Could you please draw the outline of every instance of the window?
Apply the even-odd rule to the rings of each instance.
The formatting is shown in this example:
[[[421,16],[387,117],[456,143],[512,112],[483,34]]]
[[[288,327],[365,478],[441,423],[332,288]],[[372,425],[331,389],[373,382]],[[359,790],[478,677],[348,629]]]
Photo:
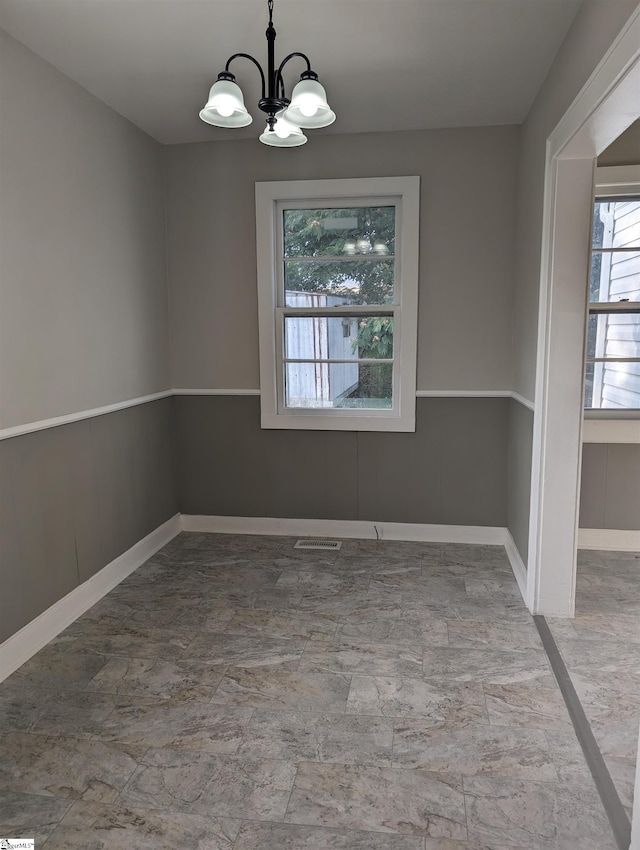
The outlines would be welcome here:
[[[288,428],[401,431],[415,431],[419,184],[419,177],[256,183],[258,286],[261,378],[261,415],[263,428]]]
[[[632,410],[640,408],[640,167],[597,168],[592,242],[586,354],[585,407],[589,410]]]

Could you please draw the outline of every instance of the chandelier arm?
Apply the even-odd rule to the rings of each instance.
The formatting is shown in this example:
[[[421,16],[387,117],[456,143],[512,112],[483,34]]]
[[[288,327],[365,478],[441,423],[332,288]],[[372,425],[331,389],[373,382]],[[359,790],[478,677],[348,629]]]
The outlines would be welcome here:
[[[266,82],[264,72],[259,62],[252,56],[246,53],[236,53],[229,58],[225,66],[225,73],[230,73],[229,70],[230,63],[237,58],[245,58],[250,60],[257,68],[260,74],[262,91],[262,98],[265,98],[266,92]]]
[[[293,58],[298,57],[304,59],[307,65],[307,73],[313,73],[311,67],[310,61],[306,54],[298,52],[291,53],[283,59],[275,74],[275,88],[280,90],[282,98],[285,99],[285,91],[283,78],[282,76],[282,72],[286,64]]]

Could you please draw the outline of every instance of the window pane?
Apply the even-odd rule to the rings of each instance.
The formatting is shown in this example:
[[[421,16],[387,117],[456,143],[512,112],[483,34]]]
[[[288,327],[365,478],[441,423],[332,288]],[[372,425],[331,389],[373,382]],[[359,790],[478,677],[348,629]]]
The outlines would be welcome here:
[[[393,258],[381,260],[376,258],[336,262],[326,261],[287,261],[284,268],[285,306],[331,306],[368,304],[381,305],[394,303],[394,280],[395,266]]]
[[[380,255],[394,254],[395,238],[395,205],[374,207],[336,208],[312,209],[289,209],[283,211],[284,243],[284,257],[303,257],[342,256],[375,254]]]
[[[590,300],[594,302],[605,301],[640,301],[640,251],[627,252],[597,253],[592,254],[590,293]]]
[[[322,316],[285,317],[285,359],[320,360],[392,359],[393,355],[393,317],[370,317],[362,316],[328,317]]]
[[[391,363],[365,364],[355,363],[286,363],[285,368],[285,403],[288,408],[339,409],[392,409],[393,368]]]
[[[595,363],[586,363],[585,386],[584,404],[585,408],[593,408],[594,372]]]
[[[598,362],[586,364],[585,406],[589,408],[640,408],[640,363],[628,362]],[[636,358],[640,357],[640,314],[603,314],[589,316],[587,338],[587,357]]]
[[[615,200],[598,200],[595,205],[593,231],[593,248],[599,248],[617,247],[622,248],[631,247],[640,248],[640,198],[626,198]]]
[[[616,362],[607,362],[603,363],[588,363],[586,373],[585,407],[596,409],[640,409],[640,363]]]
[[[640,313],[628,314],[611,313],[607,314],[590,315],[588,319],[587,346],[587,358],[613,357],[634,358],[640,357]]]
[[[606,223],[611,222],[611,217],[608,212],[610,203],[602,201],[596,201],[594,209],[592,240],[592,248],[601,248],[606,244],[609,248],[611,244],[610,229],[605,227]],[[608,236],[605,240],[605,228],[608,232]]]
[[[586,352],[586,357],[591,358],[602,355],[595,353],[603,350],[604,344],[606,325],[606,320],[607,316],[590,314],[588,317],[587,329]]]

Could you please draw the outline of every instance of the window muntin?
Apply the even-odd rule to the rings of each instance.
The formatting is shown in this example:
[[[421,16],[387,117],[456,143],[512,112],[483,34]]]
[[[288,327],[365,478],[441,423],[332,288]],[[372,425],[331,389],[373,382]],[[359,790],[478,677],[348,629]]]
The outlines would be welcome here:
[[[419,177],[400,177],[256,184],[261,374],[261,415],[263,427],[407,431],[415,430],[415,386],[416,368]]]
[[[597,197],[594,209],[586,350],[585,409],[640,409],[640,193],[629,196]]]

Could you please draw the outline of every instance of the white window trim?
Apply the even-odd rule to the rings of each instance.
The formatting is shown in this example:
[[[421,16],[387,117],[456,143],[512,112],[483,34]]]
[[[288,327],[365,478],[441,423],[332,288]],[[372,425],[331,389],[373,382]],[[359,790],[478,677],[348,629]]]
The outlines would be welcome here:
[[[364,178],[256,183],[256,231],[261,400],[261,428],[415,432],[419,236],[419,176]],[[395,306],[394,339],[394,353],[397,401],[393,410],[322,410],[306,409],[279,411],[276,351],[281,339],[277,324],[279,265],[277,242],[278,225],[276,211],[278,203],[323,200],[329,201],[356,198],[361,202],[374,198],[378,204],[389,199],[399,203],[401,235],[400,253],[397,258],[401,274],[399,307]]]
[[[635,165],[600,167],[595,168],[595,197],[601,196],[614,197],[637,194],[640,189],[640,164]]]
[[[637,423],[640,413],[639,409],[584,408],[584,420],[600,420],[598,425],[591,426],[587,431],[588,437],[583,432],[583,442],[638,442]],[[640,194],[640,164],[620,166],[603,166],[595,168],[594,187],[594,202],[599,197],[622,197]]]

